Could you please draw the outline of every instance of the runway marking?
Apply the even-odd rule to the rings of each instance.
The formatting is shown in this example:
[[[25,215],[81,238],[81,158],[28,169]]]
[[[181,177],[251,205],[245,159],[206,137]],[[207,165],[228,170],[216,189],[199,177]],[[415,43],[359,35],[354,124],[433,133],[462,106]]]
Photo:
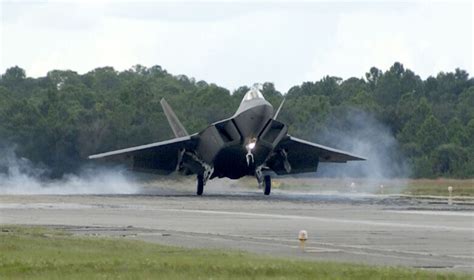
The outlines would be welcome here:
[[[388,253],[392,253],[407,254],[424,256],[429,257],[448,257],[466,259],[474,259],[474,256],[470,255],[444,255],[430,252],[410,251],[391,249],[379,248],[371,246],[355,245],[350,245],[342,243],[333,243],[325,242],[309,241],[307,246],[311,246],[313,244],[321,246],[330,247],[343,248],[346,250],[340,249],[336,249],[346,252],[350,252],[346,249],[368,250],[377,251]],[[247,239],[251,239],[264,241],[283,242],[292,243],[297,241],[293,239],[288,239],[268,237],[252,237],[240,235],[226,234],[219,234],[219,236],[226,236],[234,238]],[[215,233],[210,233],[209,231],[208,235],[215,235]],[[203,234],[197,232],[194,234]],[[193,231],[189,233],[194,233]]]
[[[321,247],[310,246],[306,246],[306,253],[342,253],[360,255],[364,255],[380,257],[384,257],[402,259],[409,260],[413,258],[404,256],[389,255],[385,254],[384,250],[373,249],[373,251],[383,251],[378,253],[376,252],[368,252],[360,251],[365,248],[361,247],[357,247],[347,246],[350,250],[340,249],[333,249]],[[232,237],[242,239],[240,242],[250,243],[262,246],[269,245],[258,240],[290,241],[290,242],[294,243],[297,241],[291,240],[280,239],[260,238],[250,238],[250,241],[248,237],[236,235],[221,235],[209,234],[210,236],[204,236],[200,232],[198,236],[193,236],[186,233],[191,233],[193,232],[188,232],[184,233],[176,234],[175,235],[187,238],[195,238],[213,240],[213,241],[227,239],[224,237]],[[300,250],[300,247],[296,245],[277,243],[272,243],[271,246],[278,246],[288,248],[296,249]],[[431,259],[418,257],[417,260],[421,260],[432,261]]]
[[[219,211],[211,210],[192,210],[182,209],[160,208],[156,208],[157,211],[179,212],[188,213],[213,214],[223,215],[244,216],[254,217],[269,218],[289,219],[298,220],[309,220],[321,222],[341,223],[346,224],[366,225],[371,226],[376,226],[399,227],[405,228],[428,229],[435,230],[458,231],[463,231],[474,232],[474,228],[470,227],[459,227],[427,225],[419,225],[404,223],[397,223],[381,222],[365,220],[352,220],[333,218],[328,218],[305,216],[274,214],[259,213],[241,212]]]
[[[93,205],[78,203],[66,203],[61,202],[57,203],[0,203],[0,209],[51,209],[55,210],[60,209],[66,209],[64,210],[71,209],[71,210],[78,209],[83,209],[98,208]]]
[[[334,218],[329,218],[306,216],[275,214],[262,213],[240,212],[223,211],[213,210],[194,210],[184,209],[162,208],[134,207],[134,209],[149,210],[175,212],[192,213],[211,214],[226,215],[243,216],[267,218],[289,219],[298,220],[309,220],[321,222],[341,223],[346,224],[366,225],[371,226],[404,227],[419,229],[444,230],[449,231],[463,231],[474,232],[474,227],[458,227],[438,225],[422,225],[403,223],[398,223],[382,222],[366,220],[353,220]],[[95,205],[69,203],[35,203],[29,204],[23,203],[5,203],[0,205],[0,209],[49,209],[53,210],[58,209],[75,209],[102,208]],[[474,217],[474,213],[464,212],[432,211],[390,210],[385,212],[401,214],[441,215],[451,216]]]
[[[433,253],[409,251],[396,250],[363,246],[317,242],[311,242],[306,247],[306,253],[340,253],[371,256],[378,257],[392,258],[404,260],[413,260],[414,257],[406,256],[407,255],[414,255],[417,261],[422,261],[420,260],[431,262],[436,258],[442,257],[444,258],[449,257],[457,259],[472,259],[472,256],[461,256],[441,255]],[[209,232],[207,233],[199,232],[175,231],[174,235],[186,238],[191,238],[204,239],[216,241],[225,240],[236,241],[255,244],[262,246],[268,245],[272,246],[276,246],[294,249],[299,249],[300,247],[296,245],[297,241],[295,240],[266,237],[253,237],[229,234],[217,234]],[[262,241],[273,241],[271,245]],[[149,236],[157,234],[138,234],[141,235]],[[405,256],[395,254],[406,254]],[[236,238],[240,240],[232,240]],[[335,248],[327,248],[329,247],[337,247]],[[455,262],[453,259],[451,263]]]
[[[457,212],[451,211],[439,211],[419,210],[392,210],[388,210],[390,211],[385,211],[387,212],[401,214],[411,214],[426,215],[447,216],[471,217],[474,217],[474,212],[465,212],[455,211]]]
[[[421,260],[429,262],[438,261],[437,258],[443,258],[445,261],[449,261],[446,258],[457,259],[461,259],[470,263],[474,256],[445,255],[429,252],[405,251],[401,250],[381,248],[359,245],[351,245],[335,243],[309,241],[306,247],[306,253],[338,253],[370,256],[377,257],[393,258],[403,260],[412,260],[421,261]],[[261,237],[205,232],[182,231],[159,229],[154,229],[158,232],[149,232],[135,233],[135,236],[127,236],[135,238],[155,236],[159,237],[163,236],[163,232],[171,232],[170,236],[177,236],[182,238],[199,239],[206,239],[212,241],[220,241],[227,240],[226,245],[230,242],[243,242],[249,244],[253,244],[265,246],[289,248],[297,250],[300,247],[295,244],[299,241],[293,239],[289,239],[270,237]],[[454,264],[460,260],[449,260],[450,263],[449,266],[466,266],[466,264]]]

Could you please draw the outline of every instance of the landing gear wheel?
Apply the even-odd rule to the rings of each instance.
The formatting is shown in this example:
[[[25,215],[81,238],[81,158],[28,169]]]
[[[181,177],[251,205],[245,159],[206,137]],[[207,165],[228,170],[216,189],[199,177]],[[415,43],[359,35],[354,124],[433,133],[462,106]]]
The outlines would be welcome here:
[[[197,195],[201,196],[203,194],[204,184],[204,176],[202,175],[198,175],[197,178]]]
[[[265,177],[264,175],[264,193],[265,195],[269,195],[271,191],[271,179],[270,175],[266,175]]]

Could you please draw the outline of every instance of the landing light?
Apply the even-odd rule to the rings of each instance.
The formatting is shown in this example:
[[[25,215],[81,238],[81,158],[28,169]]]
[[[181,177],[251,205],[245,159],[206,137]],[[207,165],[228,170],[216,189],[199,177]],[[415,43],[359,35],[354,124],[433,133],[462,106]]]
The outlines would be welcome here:
[[[246,146],[247,152],[246,157],[247,161],[247,165],[250,166],[250,162],[251,162],[255,161],[253,159],[252,149],[254,149],[256,145],[256,138],[252,138],[248,144]]]
[[[246,146],[247,150],[249,151],[254,149],[256,145],[257,139],[255,138],[251,138]]]
[[[251,150],[255,148],[256,144],[256,142],[250,142],[247,146],[248,149]]]

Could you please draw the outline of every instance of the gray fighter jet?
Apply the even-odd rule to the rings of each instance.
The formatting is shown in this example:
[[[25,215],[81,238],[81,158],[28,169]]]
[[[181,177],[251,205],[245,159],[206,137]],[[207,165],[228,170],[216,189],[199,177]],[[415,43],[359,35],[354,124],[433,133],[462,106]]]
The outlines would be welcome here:
[[[232,179],[236,179],[246,176],[255,176],[260,186],[263,186],[265,196],[271,193],[271,175],[284,175],[311,172],[316,172],[319,162],[344,162],[365,159],[361,157],[342,151],[296,138],[288,134],[286,125],[276,120],[283,105],[283,101],[275,114],[272,104],[268,103],[255,85],[245,95],[238,109],[232,117],[212,124],[199,133],[189,135],[167,102],[162,98],[161,105],[176,138],[166,141],[128,148],[89,156],[90,159],[106,158],[112,160],[127,163],[132,170],[162,174],[169,174],[176,171],[186,175],[196,174],[197,178],[197,195],[202,195],[205,184],[209,179],[226,177]]]

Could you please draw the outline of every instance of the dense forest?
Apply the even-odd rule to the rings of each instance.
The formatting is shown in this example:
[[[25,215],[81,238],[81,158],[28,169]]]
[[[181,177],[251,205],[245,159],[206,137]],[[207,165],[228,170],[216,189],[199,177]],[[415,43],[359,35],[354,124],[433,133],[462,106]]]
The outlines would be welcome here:
[[[117,71],[110,67],[98,68],[82,75],[72,71],[52,70],[45,77],[29,78],[21,67],[10,67],[0,78],[0,146],[15,146],[16,154],[51,170],[49,176],[57,177],[67,172],[76,172],[90,154],[168,139],[172,134],[159,103],[164,96],[176,112],[189,132],[198,132],[209,123],[231,116],[235,111],[248,87],[244,86],[232,92],[222,87],[182,75],[172,75],[159,66],[147,67],[137,65],[126,71]],[[344,79],[328,76],[318,81],[309,81],[293,87],[285,94],[277,91],[272,83],[264,83],[262,91],[266,99],[276,107],[286,95],[286,103],[278,119],[289,125],[289,132],[295,136],[333,146],[338,143],[329,137],[339,130],[347,137],[356,132],[361,122],[375,122],[384,126],[397,142],[396,150],[392,151],[391,160],[405,162],[410,168],[412,177],[442,177],[474,178],[474,79],[465,71],[457,69],[453,72],[441,72],[424,80],[400,63],[395,63],[386,72],[373,67],[361,78]]]

